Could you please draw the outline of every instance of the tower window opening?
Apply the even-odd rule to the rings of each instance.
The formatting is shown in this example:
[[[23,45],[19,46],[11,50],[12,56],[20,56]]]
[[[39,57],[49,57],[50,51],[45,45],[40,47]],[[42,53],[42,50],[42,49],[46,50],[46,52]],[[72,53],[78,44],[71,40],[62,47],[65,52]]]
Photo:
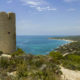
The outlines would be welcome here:
[[[10,34],[10,32],[7,33]]]

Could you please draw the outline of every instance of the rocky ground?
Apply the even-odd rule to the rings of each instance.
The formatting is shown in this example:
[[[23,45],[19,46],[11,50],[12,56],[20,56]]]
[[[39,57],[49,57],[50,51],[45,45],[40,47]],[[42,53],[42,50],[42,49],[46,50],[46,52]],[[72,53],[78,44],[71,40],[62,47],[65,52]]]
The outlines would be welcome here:
[[[0,57],[4,57],[11,58],[11,55],[6,54],[2,54]]]
[[[63,75],[61,75],[62,79],[65,80],[80,80],[80,71],[75,71],[63,68],[62,66],[61,68],[61,72],[62,70]]]
[[[61,69],[61,70],[63,74],[61,76],[62,80],[80,80],[80,71],[76,71],[67,69],[61,66],[60,65]],[[7,75],[14,75],[15,77],[16,72],[10,72],[12,73],[7,72]],[[1,57],[6,57],[10,58],[12,56],[4,54],[0,56]],[[62,55],[64,56],[68,54],[68,53],[64,54]]]

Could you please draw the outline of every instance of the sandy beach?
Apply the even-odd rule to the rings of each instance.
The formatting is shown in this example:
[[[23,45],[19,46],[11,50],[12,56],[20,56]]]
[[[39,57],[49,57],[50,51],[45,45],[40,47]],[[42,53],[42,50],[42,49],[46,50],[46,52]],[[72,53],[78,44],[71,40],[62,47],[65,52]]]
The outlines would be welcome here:
[[[73,42],[78,42],[76,41],[71,40],[61,39],[51,39],[54,40],[61,40]]]

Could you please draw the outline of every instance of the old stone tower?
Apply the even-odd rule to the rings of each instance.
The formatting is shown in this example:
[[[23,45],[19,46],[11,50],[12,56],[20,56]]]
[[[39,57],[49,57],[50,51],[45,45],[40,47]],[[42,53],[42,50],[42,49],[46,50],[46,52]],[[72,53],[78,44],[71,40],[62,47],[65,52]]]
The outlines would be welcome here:
[[[13,54],[12,53],[16,52],[16,31],[15,18],[15,13],[13,13],[9,12],[8,14],[5,12],[0,12],[0,51],[4,51],[2,52],[6,54],[7,53]]]

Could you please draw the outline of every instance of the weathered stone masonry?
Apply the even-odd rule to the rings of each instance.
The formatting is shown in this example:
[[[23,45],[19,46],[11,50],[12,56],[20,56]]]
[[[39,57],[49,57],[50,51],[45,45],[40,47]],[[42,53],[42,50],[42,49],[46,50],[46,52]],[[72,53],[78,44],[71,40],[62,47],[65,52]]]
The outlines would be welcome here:
[[[16,31],[15,18],[15,13],[11,13],[11,12],[7,14],[6,12],[0,12],[0,51],[3,51],[3,53],[11,53],[11,54],[15,52],[16,52]]]

